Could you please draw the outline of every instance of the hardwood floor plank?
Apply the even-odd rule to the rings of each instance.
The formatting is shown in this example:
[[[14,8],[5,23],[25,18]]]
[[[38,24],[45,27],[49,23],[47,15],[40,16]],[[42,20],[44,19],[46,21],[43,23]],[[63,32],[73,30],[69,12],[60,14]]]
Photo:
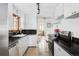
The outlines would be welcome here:
[[[33,48],[29,48],[27,52],[26,52],[24,56],[38,56],[38,52],[37,48],[31,47]]]

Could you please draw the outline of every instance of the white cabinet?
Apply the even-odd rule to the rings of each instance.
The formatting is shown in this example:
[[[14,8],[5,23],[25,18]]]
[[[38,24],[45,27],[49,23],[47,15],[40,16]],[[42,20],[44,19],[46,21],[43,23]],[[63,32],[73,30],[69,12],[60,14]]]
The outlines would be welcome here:
[[[24,29],[37,29],[37,20],[36,17],[37,19],[36,14],[29,15],[27,14],[24,21]]]
[[[28,40],[26,35],[25,37],[24,37],[20,39],[19,40],[18,44],[17,45],[19,51],[19,55],[22,56],[25,52],[28,46],[28,41],[27,43]]]
[[[15,47],[9,49],[9,55],[14,56],[18,56],[16,55],[23,56],[25,52],[29,46],[36,46],[37,44],[37,36],[35,35],[28,35],[26,36],[19,39],[18,38],[18,42]]]
[[[57,5],[55,12],[55,19],[64,14],[64,17],[68,17],[74,14],[79,13],[79,6],[78,8],[79,4],[79,3],[63,3],[65,4],[61,3]]]
[[[9,49],[9,56],[18,56],[18,50],[16,46],[15,46]]]
[[[19,56],[22,56],[23,54],[23,42],[21,41],[19,41],[17,45],[19,53]]]
[[[28,35],[28,46],[36,46],[37,44],[37,36],[35,35]]]
[[[24,54],[28,47],[28,37],[26,35],[23,39],[23,54]]]
[[[64,14],[64,10],[63,3],[59,3],[56,8],[55,13],[55,19],[56,19],[62,15]]]
[[[23,44],[19,41],[17,45],[19,53],[19,56],[23,56],[22,55]]]
[[[64,5],[64,16],[67,17],[68,17],[74,14],[79,12],[79,6],[78,8],[79,4],[79,3],[67,3],[65,4]]]
[[[19,41],[17,45],[19,51],[19,55],[22,56],[25,52],[29,46],[36,46],[37,42],[37,40],[36,35],[28,35],[20,39],[19,40]]]
[[[69,54],[62,48],[55,42],[54,43],[54,55],[57,56],[72,56]]]

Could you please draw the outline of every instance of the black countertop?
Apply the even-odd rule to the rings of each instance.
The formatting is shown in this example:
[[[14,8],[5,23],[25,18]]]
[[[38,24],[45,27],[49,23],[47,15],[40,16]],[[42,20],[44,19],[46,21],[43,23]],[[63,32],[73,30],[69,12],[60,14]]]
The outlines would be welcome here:
[[[9,40],[9,48],[11,48],[15,46],[16,46],[17,42],[18,44],[18,39],[21,37],[11,37],[10,35]]]
[[[60,46],[68,53],[72,56],[79,56],[79,45],[73,42],[72,41],[71,46],[68,46],[70,45],[65,42],[66,41],[55,39],[54,41]]]

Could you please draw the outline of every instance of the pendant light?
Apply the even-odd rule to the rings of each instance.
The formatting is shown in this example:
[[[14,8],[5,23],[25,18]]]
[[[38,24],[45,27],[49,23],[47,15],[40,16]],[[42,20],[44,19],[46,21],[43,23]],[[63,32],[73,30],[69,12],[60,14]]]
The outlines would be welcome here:
[[[37,7],[38,13],[36,14],[40,14],[40,3],[37,3],[37,5],[38,9]]]

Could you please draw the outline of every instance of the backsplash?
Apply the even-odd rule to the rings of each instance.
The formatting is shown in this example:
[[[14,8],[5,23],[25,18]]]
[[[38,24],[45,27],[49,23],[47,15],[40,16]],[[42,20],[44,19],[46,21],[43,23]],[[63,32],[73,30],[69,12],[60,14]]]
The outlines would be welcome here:
[[[61,30],[74,32],[73,33],[75,34],[73,36],[77,38],[79,38],[79,26],[78,28],[79,22],[79,18],[74,18],[76,19],[64,19],[62,20],[60,25],[57,27]]]

